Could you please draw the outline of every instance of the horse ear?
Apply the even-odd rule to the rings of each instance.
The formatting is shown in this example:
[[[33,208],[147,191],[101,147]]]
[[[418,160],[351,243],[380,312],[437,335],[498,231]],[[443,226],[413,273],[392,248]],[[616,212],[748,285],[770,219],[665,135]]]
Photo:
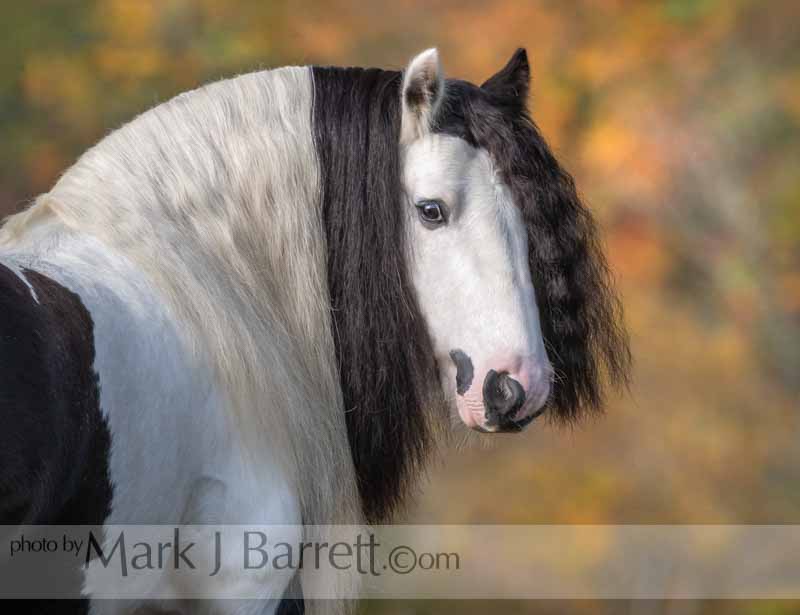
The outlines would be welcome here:
[[[432,120],[443,96],[444,80],[437,49],[432,48],[422,52],[413,58],[404,73],[402,91],[401,143],[407,144],[421,137],[430,132]]]
[[[518,48],[505,67],[486,81],[481,88],[500,98],[516,100],[523,106],[528,94],[530,78],[530,69],[525,48]]]

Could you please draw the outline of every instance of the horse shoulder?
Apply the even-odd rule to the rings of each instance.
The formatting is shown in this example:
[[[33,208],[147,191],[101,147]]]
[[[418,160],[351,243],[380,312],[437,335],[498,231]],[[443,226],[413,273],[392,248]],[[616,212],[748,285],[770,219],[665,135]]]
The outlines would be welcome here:
[[[36,257],[0,255],[6,267],[0,270],[0,301],[16,306],[14,322],[3,321],[11,337],[25,338],[1,350],[11,358],[0,372],[0,385],[11,379],[6,366],[22,361],[26,369],[51,368],[54,358],[36,350],[35,341],[63,331],[65,321],[52,315],[47,331],[37,319],[53,299],[48,289],[59,289],[57,295],[69,298],[71,308],[81,313],[84,327],[79,333],[85,346],[83,370],[90,374],[98,392],[95,410],[108,438],[107,446],[83,464],[105,473],[109,489],[107,505],[102,513],[89,521],[110,526],[134,523],[219,524],[263,523],[299,525],[302,517],[295,492],[279,466],[254,468],[249,464],[232,425],[224,396],[217,386],[206,357],[194,351],[187,336],[145,276],[126,259],[87,237],[65,240],[58,249]],[[281,595],[291,580],[291,574],[265,575],[251,581],[272,591],[263,597]],[[63,408],[37,400],[37,408],[55,426],[48,431],[63,431]],[[15,421],[23,408],[13,400],[5,409]],[[29,454],[32,459],[47,459],[46,443]],[[75,446],[66,446],[60,457],[75,455]],[[64,521],[56,516],[49,521],[80,523],[79,519]],[[87,576],[87,588],[93,587],[91,570]],[[58,358],[68,365],[69,357],[64,353]],[[34,425],[23,427],[33,434]],[[17,374],[14,382],[26,381]],[[169,574],[161,581],[170,584]],[[32,382],[30,396],[36,387]]]

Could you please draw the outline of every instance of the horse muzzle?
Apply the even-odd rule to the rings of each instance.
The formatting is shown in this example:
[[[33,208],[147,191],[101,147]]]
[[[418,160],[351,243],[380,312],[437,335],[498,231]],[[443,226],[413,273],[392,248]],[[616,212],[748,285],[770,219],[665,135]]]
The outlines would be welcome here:
[[[469,358],[460,352],[450,354],[457,369],[457,395],[456,399],[460,417],[467,426],[478,431],[494,433],[505,432],[519,432],[544,412],[551,390],[551,369],[547,361],[539,361],[532,358],[517,358],[507,362],[499,361],[494,363],[507,363],[507,369],[486,369],[483,375],[481,388],[473,385],[475,371]]]

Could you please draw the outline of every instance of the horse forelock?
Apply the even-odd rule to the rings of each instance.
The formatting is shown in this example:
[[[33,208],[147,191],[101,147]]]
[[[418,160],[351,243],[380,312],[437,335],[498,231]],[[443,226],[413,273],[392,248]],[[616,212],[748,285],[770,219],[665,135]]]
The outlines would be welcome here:
[[[556,419],[573,421],[585,413],[602,410],[607,384],[618,387],[627,387],[631,360],[627,334],[624,327],[622,310],[599,239],[597,225],[590,211],[580,202],[573,178],[558,162],[518,97],[505,99],[467,82],[448,79],[445,89],[446,96],[435,120],[435,130],[462,138],[474,146],[486,149],[523,216],[528,231],[529,261],[546,348],[555,372],[550,404]]]

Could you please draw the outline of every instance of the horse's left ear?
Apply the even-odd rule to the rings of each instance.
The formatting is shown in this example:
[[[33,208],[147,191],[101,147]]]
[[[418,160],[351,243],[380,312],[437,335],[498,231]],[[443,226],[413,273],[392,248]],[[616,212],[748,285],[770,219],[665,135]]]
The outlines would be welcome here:
[[[437,49],[431,48],[419,54],[412,59],[404,73],[402,91],[402,107],[401,142],[407,144],[421,137],[430,132],[432,120],[443,96],[444,80]]]
[[[486,81],[481,88],[498,97],[508,100],[515,100],[524,106],[529,91],[530,69],[526,51],[524,48],[518,48],[505,67]]]

